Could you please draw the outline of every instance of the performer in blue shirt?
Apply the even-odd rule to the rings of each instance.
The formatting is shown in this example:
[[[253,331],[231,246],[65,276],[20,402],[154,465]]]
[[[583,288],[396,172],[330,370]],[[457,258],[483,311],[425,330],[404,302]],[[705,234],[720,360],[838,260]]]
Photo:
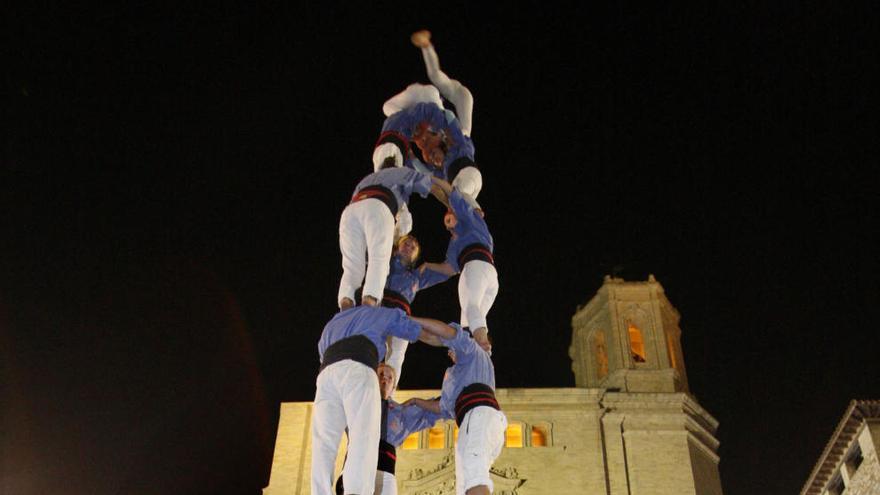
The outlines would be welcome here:
[[[483,345],[487,343],[488,328],[486,317],[494,302],[499,288],[498,277],[494,262],[494,244],[482,211],[474,200],[443,181],[438,180],[434,182],[448,197],[449,210],[444,217],[444,224],[451,236],[444,264],[431,266],[434,270],[443,273],[460,273],[458,288],[458,293],[461,310],[461,325],[471,330],[476,340]]]
[[[447,329],[437,328],[433,334],[439,336],[439,342],[449,348],[449,354],[454,364],[445,371],[440,399],[410,399],[403,405],[414,405],[441,415],[445,418],[455,419],[460,430],[456,444],[456,493],[460,495],[489,495],[494,487],[488,470],[503,448],[507,421],[495,397],[495,375],[491,355],[491,343],[478,344],[468,332],[453,322],[448,325],[438,324]],[[432,339],[428,338],[426,342],[436,344]]]
[[[378,459],[374,495],[397,495],[397,486],[395,476],[395,470],[397,455],[397,449],[406,439],[411,434],[432,426],[442,416],[414,405],[402,405],[391,399],[395,386],[396,381],[393,368],[384,363],[380,363],[377,372],[382,398],[382,416],[380,440],[378,452]],[[341,475],[336,484],[336,495],[344,495],[344,480]]]
[[[473,100],[471,92],[458,81],[450,78],[440,69],[438,57],[430,41],[430,32],[421,30],[411,36],[412,43],[421,49],[429,78],[433,85],[413,84],[383,104],[383,111],[387,118],[373,154],[375,168],[386,159],[427,172],[425,165],[432,167],[431,171],[436,177],[452,182],[454,186],[473,197],[477,197],[482,187],[482,177],[474,161],[474,146],[471,139]],[[413,157],[411,151],[411,143],[419,148],[426,164]],[[456,112],[444,109],[440,94],[453,104]]]
[[[437,264],[425,263],[415,267],[420,251],[418,240],[413,235],[407,235],[397,239],[395,252],[391,259],[390,271],[386,284],[382,301],[382,306],[399,308],[411,315],[410,307],[417,292],[447,280],[451,274],[447,269],[436,270]],[[395,387],[399,381],[402,371],[402,365],[408,344],[406,340],[395,337],[390,337],[390,347],[386,361],[394,370],[396,379]]]
[[[407,202],[413,192],[425,197],[432,191],[432,177],[410,169],[390,167],[371,174],[362,179],[355,189],[351,202],[344,210],[340,218],[339,237],[343,271],[337,298],[339,307],[343,309],[353,306],[355,291],[364,283],[362,303],[375,306],[381,298],[389,269],[389,264],[393,246],[395,217],[399,207]]]
[[[345,466],[344,475],[351,488],[348,493],[367,494],[372,492],[380,433],[381,412],[379,387],[375,371],[385,354],[386,337],[392,335],[411,341],[420,340],[434,342],[444,331],[436,320],[409,317],[399,309],[365,306],[360,306],[339,312],[326,324],[318,343],[321,368],[316,381],[316,391],[311,429],[312,455],[311,478],[311,493],[315,495],[330,495],[333,491],[333,474],[336,454],[343,431],[348,427],[350,461]]]

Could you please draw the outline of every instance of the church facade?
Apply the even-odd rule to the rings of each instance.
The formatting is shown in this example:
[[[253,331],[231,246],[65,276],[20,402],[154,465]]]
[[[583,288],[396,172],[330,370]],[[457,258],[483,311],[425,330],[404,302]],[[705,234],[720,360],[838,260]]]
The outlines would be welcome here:
[[[572,342],[569,349],[576,386],[572,388],[510,388],[497,390],[497,398],[509,421],[504,451],[491,469],[496,495],[590,494],[619,495],[721,495],[716,421],[689,392],[680,342],[679,315],[656,280],[630,282],[607,277],[596,295],[572,317]],[[454,446],[457,430],[454,421],[444,421],[410,437],[398,451],[397,476],[400,495],[446,495],[455,493]],[[282,403],[271,477],[264,495],[309,494],[311,403]],[[396,391],[395,400],[439,395],[436,390]],[[341,466],[344,444],[336,461]]]

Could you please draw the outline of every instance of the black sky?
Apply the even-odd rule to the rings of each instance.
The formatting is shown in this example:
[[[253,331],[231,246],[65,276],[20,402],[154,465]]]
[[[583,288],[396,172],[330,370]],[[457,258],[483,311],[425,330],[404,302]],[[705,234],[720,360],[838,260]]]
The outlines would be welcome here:
[[[499,387],[574,386],[569,360],[570,316],[597,291],[606,273],[641,281],[653,272],[682,316],[682,341],[691,391],[720,422],[721,474],[726,495],[798,492],[850,399],[880,396],[878,359],[877,162],[877,4],[768,5],[764,2],[643,6],[621,3],[566,9],[543,5],[341,6],[280,7],[123,4],[94,9],[6,8],[3,48],[5,96],[0,197],[0,372],[3,488],[10,493],[257,493],[268,481],[279,402],[312,399],[318,334],[333,313],[339,274],[337,219],[356,182],[372,169],[369,158],[382,121],[381,102],[413,81],[427,82],[419,52],[407,40],[414,29],[431,28],[443,68],[476,95],[473,136],[485,183],[480,197],[495,239],[502,288],[490,316]],[[440,351],[414,346],[406,362],[402,388],[438,388],[445,361]],[[411,204],[426,259],[439,259],[446,249],[439,204],[418,198]],[[454,282],[420,294],[414,313],[452,320],[458,313]]]

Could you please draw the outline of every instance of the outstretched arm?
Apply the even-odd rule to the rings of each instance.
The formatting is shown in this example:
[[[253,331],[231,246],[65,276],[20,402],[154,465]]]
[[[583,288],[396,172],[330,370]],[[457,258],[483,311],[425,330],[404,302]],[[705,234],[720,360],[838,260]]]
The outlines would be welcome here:
[[[424,343],[436,347],[442,347],[443,343],[439,337],[424,330],[420,331],[419,341]]]
[[[416,398],[411,398],[404,402],[403,405],[406,406],[414,405],[422,409],[432,412],[436,414],[440,414],[440,403],[439,399],[431,400]]]
[[[457,273],[448,262],[438,263],[429,262],[425,262],[420,265],[419,269],[419,273],[423,274],[425,270],[433,271],[444,275],[448,277],[452,277]]]
[[[438,56],[430,40],[431,34],[426,29],[415,33],[411,36],[411,40],[414,45],[421,49],[426,68],[427,75],[434,86],[438,88],[441,94],[455,106],[458,119],[464,135],[470,136],[472,127],[473,97],[468,88],[456,80],[450,78],[440,68]]]
[[[440,190],[447,196],[451,195],[453,190],[453,186],[447,181],[434,176],[432,176],[432,187],[436,187]]]
[[[431,188],[431,194],[441,202],[444,206],[449,207],[449,201],[448,197],[452,190],[452,186],[446,181],[433,176],[431,176],[432,183]]]
[[[456,336],[457,330],[454,328],[438,320],[413,316],[411,319],[422,326],[422,330],[438,338],[447,340],[452,339]]]

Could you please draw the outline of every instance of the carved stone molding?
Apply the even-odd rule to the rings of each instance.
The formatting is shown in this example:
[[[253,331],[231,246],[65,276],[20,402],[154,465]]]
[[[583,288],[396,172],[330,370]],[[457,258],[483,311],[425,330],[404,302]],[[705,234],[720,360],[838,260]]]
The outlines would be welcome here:
[[[425,469],[417,468],[410,470],[407,479],[401,482],[401,495],[455,495],[455,479],[454,456],[453,452],[449,451],[434,468]],[[517,495],[519,487],[523,486],[526,480],[519,477],[518,468],[511,466],[505,467],[491,467],[490,472],[494,486],[493,493],[497,495]]]

